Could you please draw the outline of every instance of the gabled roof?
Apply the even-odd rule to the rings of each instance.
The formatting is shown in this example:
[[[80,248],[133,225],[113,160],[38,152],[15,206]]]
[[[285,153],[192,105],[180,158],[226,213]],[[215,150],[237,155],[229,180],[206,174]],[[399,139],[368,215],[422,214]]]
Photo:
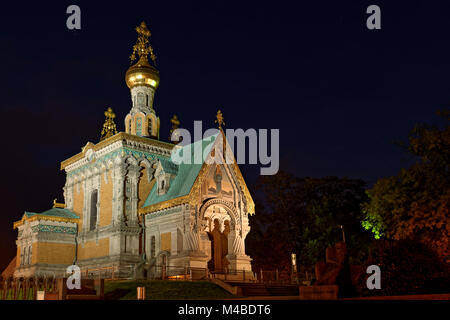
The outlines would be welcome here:
[[[178,166],[170,160],[170,158],[168,159],[159,159],[160,164],[161,163],[163,170],[167,173],[173,174],[177,174],[178,170]]]
[[[41,213],[30,212],[26,211],[25,212],[21,220],[14,223],[14,228],[16,228],[21,225],[22,225],[25,220],[36,220],[34,219],[41,220],[61,221],[68,222],[74,222],[74,220],[81,218],[70,210],[65,208],[52,208]]]
[[[6,279],[13,276],[16,268],[16,256],[14,256],[14,257],[10,262],[8,265],[1,274],[1,276],[4,278],[2,279]]]
[[[30,217],[36,215],[46,216],[55,217],[59,217],[71,219],[76,219],[81,218],[69,209],[61,208],[52,208],[50,209],[45,211],[41,213],[38,213],[25,211],[25,216]]]
[[[202,171],[208,167],[203,158],[201,164],[179,164],[176,177],[171,181],[167,193],[162,195],[157,195],[157,185],[154,184],[150,193],[143,205],[139,210],[140,214],[145,214],[182,204],[188,202],[196,187],[194,187],[198,181],[198,177],[202,175]],[[254,203],[232,151],[227,142],[226,145],[226,152],[230,154],[231,158],[233,159],[233,163],[230,168],[234,171],[240,187],[245,197],[249,214],[255,214]],[[191,159],[194,159],[194,151],[196,147],[201,146],[203,151],[203,155],[210,154],[218,136],[224,134],[221,129],[217,134],[198,141],[190,145]],[[186,150],[188,146],[183,146],[182,151]]]
[[[175,178],[170,182],[170,186],[166,194],[158,195],[157,192],[157,184],[154,185],[143,206],[143,208],[170,200],[180,197],[188,195],[190,192],[204,163],[204,158],[200,164],[194,164],[194,151],[201,146],[203,154],[209,154],[219,133],[216,134],[195,142],[189,145],[183,146],[180,152],[180,155],[190,151],[192,163],[188,164],[182,163],[177,165],[172,162],[163,164],[164,171],[165,169],[170,167],[171,170],[167,173],[173,173],[173,165],[178,167]]]

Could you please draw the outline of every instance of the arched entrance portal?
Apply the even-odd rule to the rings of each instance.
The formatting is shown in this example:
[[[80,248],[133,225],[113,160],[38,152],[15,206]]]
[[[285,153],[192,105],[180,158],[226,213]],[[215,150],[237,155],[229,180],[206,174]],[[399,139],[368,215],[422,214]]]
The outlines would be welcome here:
[[[226,257],[228,254],[228,236],[230,232],[230,222],[231,218],[226,209],[219,205],[212,205],[205,210],[204,217],[208,225],[207,232],[211,245],[211,254],[210,259],[208,262],[208,267],[211,272],[218,273],[223,273],[227,270],[229,263]]]

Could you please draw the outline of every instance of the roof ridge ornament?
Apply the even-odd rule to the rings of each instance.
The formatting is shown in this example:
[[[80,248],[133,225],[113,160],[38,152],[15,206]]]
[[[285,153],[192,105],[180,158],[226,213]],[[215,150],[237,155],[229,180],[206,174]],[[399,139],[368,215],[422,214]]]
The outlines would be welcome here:
[[[138,34],[138,38],[136,43],[133,47],[133,51],[130,57],[132,63],[136,58],[136,52],[140,58],[138,62],[144,63],[148,63],[148,59],[147,57],[150,53],[150,57],[156,67],[156,56],[154,53],[153,49],[149,43],[148,39],[151,35],[150,31],[143,20],[140,25],[135,28],[135,29]]]
[[[170,141],[176,144],[180,142],[180,138],[178,134],[175,133],[174,137],[173,138],[172,136],[177,129],[179,128],[180,122],[176,114],[174,114],[170,121],[172,125],[172,127],[169,132],[169,141]],[[176,139],[174,140],[172,140],[172,138]]]
[[[222,129],[222,125],[225,125],[224,118],[222,113],[220,109],[217,111],[215,123],[219,124],[218,125],[218,128],[221,129]]]
[[[107,111],[104,112],[105,117],[106,117],[105,121],[103,125],[103,128],[101,132],[101,136],[100,141],[101,141],[110,137],[116,134],[117,134],[116,124],[115,124],[114,120],[115,116],[116,116],[111,107],[108,107]]]
[[[57,203],[57,199],[55,198],[53,201],[53,208],[65,208],[65,204],[63,203]]]

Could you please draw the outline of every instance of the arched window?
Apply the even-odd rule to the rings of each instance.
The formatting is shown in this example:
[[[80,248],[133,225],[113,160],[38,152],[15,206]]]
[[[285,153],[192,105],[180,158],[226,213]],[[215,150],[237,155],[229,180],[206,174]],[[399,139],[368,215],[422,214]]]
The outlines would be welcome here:
[[[98,191],[96,190],[94,190],[91,195],[90,208],[90,225],[89,223],[90,228],[88,229],[93,230],[96,228],[97,222],[97,207],[98,195]]]
[[[32,259],[32,246],[29,246],[28,252],[28,256],[27,263],[29,265],[31,265]]]
[[[150,96],[146,95],[146,105],[148,108],[149,104],[149,97]]]
[[[152,136],[152,120],[150,119],[148,119],[148,132],[149,136]]]
[[[137,118],[136,121],[136,135],[141,136],[142,136],[142,120],[141,118]]]
[[[128,133],[131,133],[131,126],[132,122],[131,117],[128,122]]]
[[[20,260],[20,265],[24,265],[25,263],[25,256],[26,248],[21,248],[23,249],[21,253]]]
[[[151,239],[150,254],[151,258],[155,258],[156,243],[155,236],[152,236]]]
[[[138,106],[144,106],[145,98],[143,93],[141,92],[140,91],[137,95],[137,100]]]
[[[24,265],[28,265],[28,247],[25,248],[24,257]]]

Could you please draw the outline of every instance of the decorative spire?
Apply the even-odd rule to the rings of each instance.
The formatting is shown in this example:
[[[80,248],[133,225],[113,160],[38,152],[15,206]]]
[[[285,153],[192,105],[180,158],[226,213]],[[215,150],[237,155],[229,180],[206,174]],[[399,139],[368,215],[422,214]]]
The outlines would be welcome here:
[[[57,203],[57,199],[55,198],[53,201],[53,208],[65,208],[65,204],[63,203]]]
[[[101,136],[100,141],[101,141],[114,135],[117,133],[116,125],[114,121],[115,115],[111,107],[108,107],[107,111],[104,112],[105,117],[106,117],[101,134]]]
[[[219,124],[218,125],[218,128],[221,129],[222,129],[222,125],[225,125],[224,118],[222,113],[221,110],[218,110],[217,115],[216,113],[216,118],[215,123]]]
[[[132,63],[136,58],[136,52],[139,56],[139,62],[144,62],[142,63],[148,62],[147,56],[150,54],[151,59],[156,67],[156,56],[153,51],[153,49],[149,43],[148,39],[151,35],[150,31],[143,20],[140,25],[136,27],[136,31],[138,34],[138,38],[136,43],[133,47],[133,51],[130,57]]]
[[[175,130],[179,128],[180,122],[175,113],[170,121],[172,124],[172,128],[170,130],[169,136],[169,140],[176,143],[180,142],[178,140],[180,139],[175,139],[178,137],[174,137],[175,140],[172,140],[172,134]]]
[[[226,153],[226,145],[227,143],[225,135],[223,131],[222,126],[225,125],[224,118],[222,113],[220,109],[217,111],[215,123],[217,123],[219,129],[222,134],[222,153],[225,157]]]

